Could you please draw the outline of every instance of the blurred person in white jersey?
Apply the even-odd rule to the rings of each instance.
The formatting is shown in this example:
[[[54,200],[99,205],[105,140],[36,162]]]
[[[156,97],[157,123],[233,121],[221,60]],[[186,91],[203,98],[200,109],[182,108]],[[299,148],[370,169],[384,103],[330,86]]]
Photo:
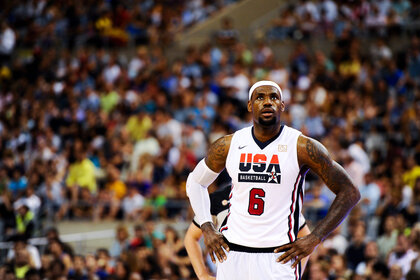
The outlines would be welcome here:
[[[299,131],[281,124],[280,117],[285,108],[280,87],[272,81],[259,81],[253,85],[249,91],[248,111],[252,114],[253,124],[230,135],[223,136],[212,144],[205,159],[199,162],[187,178],[187,192],[198,223],[204,235],[204,242],[213,261],[217,262],[217,279],[223,280],[242,279],[301,279],[301,260],[310,254],[341,222],[360,198],[360,193],[344,169],[332,159],[324,146],[316,140],[305,136]],[[318,175],[336,196],[325,218],[319,222],[309,235],[298,238],[300,212],[302,208],[305,175],[309,169]],[[229,211],[226,224],[218,231],[214,226],[210,211],[210,201],[207,188],[225,167],[232,180],[232,188],[229,203]]]

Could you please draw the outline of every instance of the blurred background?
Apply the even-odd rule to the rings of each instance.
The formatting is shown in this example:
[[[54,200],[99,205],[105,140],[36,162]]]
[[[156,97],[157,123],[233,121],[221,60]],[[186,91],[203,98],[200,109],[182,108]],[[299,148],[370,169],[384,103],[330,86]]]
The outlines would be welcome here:
[[[283,122],[322,142],[353,178],[362,195],[361,200],[343,223],[312,255],[303,279],[420,279],[420,48],[420,2],[413,0],[301,0],[297,1],[205,0],[17,0],[0,2],[0,279],[176,279],[196,279],[181,240],[193,217],[185,192],[185,182],[188,174],[205,155],[209,144],[218,138],[252,124],[246,107],[249,86],[261,79],[273,80],[281,86],[286,105],[282,118]],[[324,217],[334,196],[315,175],[308,173],[303,211],[310,228]],[[210,191],[229,184],[229,176],[223,172]],[[207,260],[210,271],[215,267]]]

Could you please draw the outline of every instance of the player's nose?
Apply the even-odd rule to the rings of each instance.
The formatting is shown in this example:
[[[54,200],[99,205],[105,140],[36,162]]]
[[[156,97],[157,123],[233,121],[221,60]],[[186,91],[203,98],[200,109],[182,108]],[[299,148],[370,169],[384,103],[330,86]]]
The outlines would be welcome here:
[[[264,97],[263,103],[262,103],[264,107],[271,107],[273,103],[271,99],[272,98],[267,97],[265,99]]]

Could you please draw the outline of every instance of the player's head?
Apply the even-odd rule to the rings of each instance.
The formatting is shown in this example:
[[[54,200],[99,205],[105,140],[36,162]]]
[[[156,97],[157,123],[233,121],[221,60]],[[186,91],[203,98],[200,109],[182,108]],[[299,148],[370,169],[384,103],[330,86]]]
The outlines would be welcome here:
[[[284,102],[282,99],[282,92],[279,86],[275,83],[271,81],[259,81],[253,85],[249,91],[248,111],[252,113],[254,123],[264,126],[269,126],[278,125],[280,121],[280,116],[285,107]]]

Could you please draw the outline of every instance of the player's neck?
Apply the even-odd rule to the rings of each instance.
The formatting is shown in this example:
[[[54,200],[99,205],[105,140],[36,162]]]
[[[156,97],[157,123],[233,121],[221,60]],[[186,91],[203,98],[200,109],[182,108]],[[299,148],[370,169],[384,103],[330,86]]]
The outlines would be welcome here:
[[[279,134],[281,127],[280,123],[272,126],[263,126],[255,124],[254,125],[254,135],[259,141],[264,142],[265,142],[271,139],[275,136]]]

